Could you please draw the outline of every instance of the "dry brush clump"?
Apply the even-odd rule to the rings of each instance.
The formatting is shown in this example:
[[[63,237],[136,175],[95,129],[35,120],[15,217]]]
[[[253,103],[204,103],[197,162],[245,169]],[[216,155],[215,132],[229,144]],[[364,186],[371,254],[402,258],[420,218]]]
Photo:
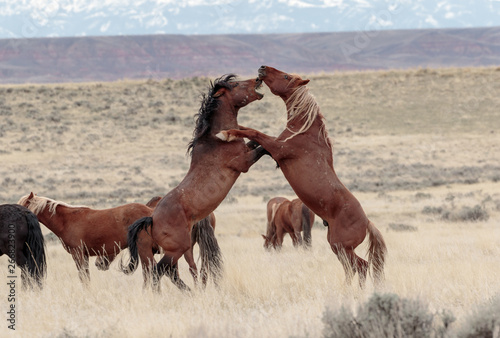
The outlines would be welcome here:
[[[500,336],[500,295],[498,295],[480,305],[469,314],[459,330],[458,329],[457,337],[462,338],[477,338],[481,337],[496,338]]]
[[[455,209],[451,209],[446,206],[435,207],[429,206],[424,207],[422,211],[423,214],[437,215],[440,219],[449,221],[454,222],[471,222],[486,221],[489,219],[489,215],[487,211],[480,205],[476,205],[472,207],[466,206],[461,207],[457,210]]]
[[[464,193],[449,194],[444,198],[444,203],[438,206],[431,206],[427,205],[421,210],[422,214],[435,216],[442,220],[453,222],[486,222],[490,217],[490,212],[495,212],[498,208],[498,200],[494,199],[490,194],[485,194],[480,191],[478,192],[471,191],[471,192],[463,194]]]
[[[357,337],[361,338],[396,337],[419,337],[423,338],[438,337],[445,337],[450,326],[456,319],[448,310],[436,313],[431,311],[426,303],[417,299],[402,298],[395,294],[380,294],[374,293],[366,303],[360,305],[355,313],[350,309],[342,307],[338,310],[334,311],[327,308],[323,314],[322,320],[324,324],[323,337],[330,338]]]

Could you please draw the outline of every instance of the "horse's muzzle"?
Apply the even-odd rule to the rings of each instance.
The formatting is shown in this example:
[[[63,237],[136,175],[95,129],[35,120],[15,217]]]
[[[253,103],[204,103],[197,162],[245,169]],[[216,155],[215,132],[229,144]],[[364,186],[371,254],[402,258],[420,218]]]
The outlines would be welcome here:
[[[266,75],[266,66],[262,65],[264,66],[261,66],[258,70],[258,75],[259,79],[263,79]]]

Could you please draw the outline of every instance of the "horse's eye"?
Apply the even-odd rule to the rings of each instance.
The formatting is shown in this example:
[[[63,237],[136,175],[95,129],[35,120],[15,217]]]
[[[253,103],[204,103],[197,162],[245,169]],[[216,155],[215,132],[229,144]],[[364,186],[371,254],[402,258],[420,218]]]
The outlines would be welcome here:
[[[287,79],[288,79],[288,75],[285,75],[284,78]]]

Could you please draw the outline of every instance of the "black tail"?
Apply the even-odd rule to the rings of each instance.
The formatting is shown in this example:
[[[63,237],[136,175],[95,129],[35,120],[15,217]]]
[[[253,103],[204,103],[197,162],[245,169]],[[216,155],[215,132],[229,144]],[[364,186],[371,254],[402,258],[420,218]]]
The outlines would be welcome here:
[[[125,266],[120,261],[120,269],[126,274],[131,274],[137,269],[138,263],[138,249],[137,244],[138,236],[141,231],[153,226],[153,217],[144,217],[134,222],[131,226],[129,226],[127,242],[128,242],[128,247],[130,254],[130,259],[129,263]]]
[[[223,264],[221,251],[214,233],[213,227],[211,225],[208,217],[193,225],[192,234],[192,243],[198,243],[200,249],[201,263],[202,267],[201,272],[202,281],[206,282],[208,272],[211,275],[216,285],[223,272]]]
[[[27,257],[27,272],[37,283],[41,288],[42,284],[42,280],[45,276],[47,267],[46,265],[45,244],[38,219],[32,212],[25,214],[26,221],[28,226],[28,232],[23,250],[25,257]]]
[[[312,226],[311,222],[311,218],[310,216],[312,212],[310,210],[305,204],[302,204],[302,227],[303,233],[304,243],[306,247],[311,247],[312,240],[311,235],[311,230]]]

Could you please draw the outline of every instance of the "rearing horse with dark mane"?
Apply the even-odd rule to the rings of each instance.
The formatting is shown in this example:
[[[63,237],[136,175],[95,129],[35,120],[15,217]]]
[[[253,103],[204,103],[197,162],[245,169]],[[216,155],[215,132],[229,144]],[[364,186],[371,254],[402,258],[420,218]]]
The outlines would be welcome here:
[[[328,137],[323,116],[316,101],[305,86],[310,80],[303,80],[300,76],[288,74],[266,65],[259,68],[259,76],[276,96],[280,96],[286,104],[287,112],[287,128],[277,137],[271,137],[253,129],[241,127],[221,132],[218,137],[229,142],[244,137],[256,142],[266,149],[278,164],[289,183],[299,198],[317,215],[323,219],[324,224],[328,226],[327,238],[331,248],[342,264],[346,275],[346,282],[350,284],[355,273],[359,273],[360,287],[364,286],[368,269],[372,266],[375,285],[379,285],[383,278],[383,272],[386,250],[386,246],[381,233],[367,217],[359,202],[354,196],[341,182],[335,172],[333,164],[332,145]],[[355,248],[362,243],[368,233],[369,239],[368,262],[356,255]]]
[[[24,207],[16,204],[5,204],[0,206],[0,256],[6,254],[21,270],[22,287],[37,285],[42,288],[42,283],[46,273],[46,262],[44,238],[41,231],[39,222],[37,218],[31,211]],[[12,268],[13,270],[15,265],[9,264]]]
[[[261,147],[249,147],[242,139],[227,144],[215,136],[223,129],[238,128],[237,117],[239,109],[264,96],[255,90],[262,85],[260,79],[251,79],[237,82],[234,75],[230,74],[217,79],[211,86],[207,95],[203,96],[201,107],[198,112],[194,136],[188,147],[191,154],[191,162],[189,170],[183,180],[159,202],[151,217],[142,218],[132,225],[131,229],[145,229],[149,228],[153,239],[164,251],[164,257],[153,269],[156,275],[155,287],[159,290],[159,279],[162,274],[167,274],[175,285],[182,289],[188,289],[177,273],[177,261],[190,247],[191,230],[194,224],[205,217],[218,207],[242,172],[246,172],[265,152]],[[136,269],[138,258],[131,254],[131,259],[127,270]],[[137,251],[141,251],[141,243]]]

